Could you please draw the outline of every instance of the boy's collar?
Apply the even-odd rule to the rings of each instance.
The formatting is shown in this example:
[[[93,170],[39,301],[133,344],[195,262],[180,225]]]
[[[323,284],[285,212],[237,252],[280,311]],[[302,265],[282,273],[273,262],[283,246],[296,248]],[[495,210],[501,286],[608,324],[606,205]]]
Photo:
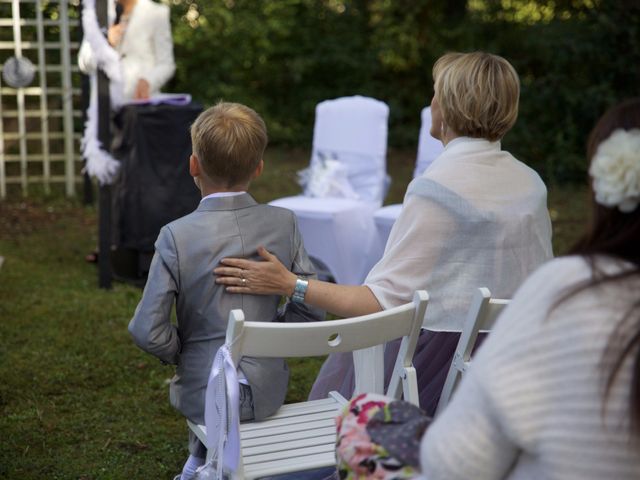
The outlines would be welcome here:
[[[231,210],[235,210],[254,206],[258,204],[249,193],[245,193],[243,194],[228,196],[208,196],[202,199],[202,200],[197,208],[198,211],[208,211]]]
[[[211,198],[230,197],[244,194],[247,192],[243,191],[236,192],[234,191],[226,191],[224,192],[217,192],[207,195],[203,197],[202,198],[200,202],[201,203],[205,200]]]

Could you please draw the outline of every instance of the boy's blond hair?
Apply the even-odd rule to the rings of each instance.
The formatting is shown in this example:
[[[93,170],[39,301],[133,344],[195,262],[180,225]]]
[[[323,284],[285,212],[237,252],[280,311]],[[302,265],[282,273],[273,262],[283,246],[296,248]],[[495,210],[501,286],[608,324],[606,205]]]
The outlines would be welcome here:
[[[200,114],[191,127],[192,149],[206,175],[214,182],[227,188],[248,183],[263,157],[268,140],[267,132],[265,124],[261,117],[252,109],[242,104],[225,102],[221,102]]]
[[[443,56],[434,64],[433,71],[435,97],[441,109],[445,124],[458,134],[471,137],[484,138],[493,141],[501,139],[512,127],[517,120],[520,88],[519,78],[513,66],[506,60],[499,56],[482,52],[471,53],[450,53]]]

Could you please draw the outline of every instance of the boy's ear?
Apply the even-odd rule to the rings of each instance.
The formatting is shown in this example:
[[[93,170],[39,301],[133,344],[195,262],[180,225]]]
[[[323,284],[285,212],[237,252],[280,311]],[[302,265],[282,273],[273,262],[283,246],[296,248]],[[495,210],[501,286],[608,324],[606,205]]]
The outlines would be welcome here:
[[[253,174],[251,178],[252,180],[259,177],[262,174],[264,166],[264,161],[265,160],[261,159]]]
[[[201,175],[200,166],[199,162],[195,154],[191,154],[190,158],[189,159],[189,172],[192,177],[196,177]]]

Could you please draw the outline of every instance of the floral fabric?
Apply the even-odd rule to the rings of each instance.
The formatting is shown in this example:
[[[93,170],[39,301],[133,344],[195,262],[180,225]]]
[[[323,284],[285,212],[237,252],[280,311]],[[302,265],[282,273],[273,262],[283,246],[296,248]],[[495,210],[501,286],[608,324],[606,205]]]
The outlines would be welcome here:
[[[375,479],[380,480],[396,480],[417,479],[419,475],[417,461],[421,436],[430,421],[420,409],[409,403],[395,400],[378,394],[361,394],[350,401],[337,419],[337,446],[336,450],[338,474],[341,480]],[[378,440],[373,441],[372,436]]]

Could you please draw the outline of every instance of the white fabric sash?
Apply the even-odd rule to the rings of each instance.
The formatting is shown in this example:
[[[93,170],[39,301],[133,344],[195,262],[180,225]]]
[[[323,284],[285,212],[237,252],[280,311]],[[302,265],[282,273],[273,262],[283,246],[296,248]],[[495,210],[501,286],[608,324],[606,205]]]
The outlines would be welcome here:
[[[304,186],[306,196],[321,197],[354,198],[381,205],[385,195],[385,186],[387,181],[385,169],[385,157],[346,151],[323,149],[315,148],[313,154],[307,176],[309,181]],[[331,192],[331,194],[315,194],[309,189],[315,185],[315,192]],[[305,179],[304,173],[301,179]]]
[[[223,470],[235,472],[238,466],[240,452],[239,411],[239,385],[237,371],[232,359],[229,346],[225,343],[216,354],[207,385],[205,403],[205,424],[207,428],[207,449],[215,448],[216,452],[213,457],[217,462],[217,478],[222,478]]]

